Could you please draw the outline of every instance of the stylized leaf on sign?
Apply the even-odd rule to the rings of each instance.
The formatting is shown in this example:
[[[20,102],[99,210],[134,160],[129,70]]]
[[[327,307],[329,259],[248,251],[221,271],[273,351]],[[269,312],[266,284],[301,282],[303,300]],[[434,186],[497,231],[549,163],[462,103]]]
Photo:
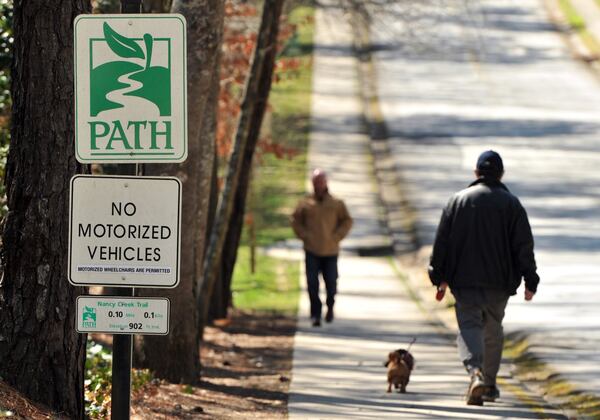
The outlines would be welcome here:
[[[126,37],[118,33],[114,30],[105,22],[103,28],[105,38],[109,46],[114,53],[124,58],[137,58],[144,59],[145,55],[141,47],[132,39]]]
[[[151,34],[146,33],[143,37],[146,48],[146,56],[147,54],[146,67],[144,68],[148,69],[150,67],[152,55],[153,47],[153,38]]]

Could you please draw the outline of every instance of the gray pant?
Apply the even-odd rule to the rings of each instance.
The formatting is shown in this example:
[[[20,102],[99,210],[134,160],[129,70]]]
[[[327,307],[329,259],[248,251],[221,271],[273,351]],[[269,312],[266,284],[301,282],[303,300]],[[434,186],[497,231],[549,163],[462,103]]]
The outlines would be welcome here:
[[[501,362],[503,346],[503,331],[502,322],[509,296],[506,292],[498,290],[478,289],[457,289],[451,290],[456,300],[455,310],[459,329],[457,340],[459,355],[469,373],[475,368],[479,368],[483,373],[486,385],[491,386],[496,384],[496,378]]]

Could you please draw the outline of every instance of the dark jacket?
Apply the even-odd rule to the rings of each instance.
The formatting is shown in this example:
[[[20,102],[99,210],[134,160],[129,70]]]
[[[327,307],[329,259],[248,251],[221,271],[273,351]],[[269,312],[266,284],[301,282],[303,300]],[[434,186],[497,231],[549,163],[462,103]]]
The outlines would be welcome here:
[[[524,277],[528,290],[535,292],[539,281],[533,250],[534,242],[526,212],[517,197],[511,194],[504,184],[497,180],[481,178],[474,182],[467,188],[455,194],[449,201],[443,212],[434,243],[429,269],[429,275],[433,285],[438,285],[443,281],[447,282],[452,289],[469,288],[479,288],[503,290],[514,295]]]

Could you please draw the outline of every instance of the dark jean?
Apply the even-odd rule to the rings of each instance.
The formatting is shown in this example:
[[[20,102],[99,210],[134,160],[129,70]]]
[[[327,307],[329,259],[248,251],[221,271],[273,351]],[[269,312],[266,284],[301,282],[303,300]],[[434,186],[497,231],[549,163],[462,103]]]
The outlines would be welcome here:
[[[319,273],[323,277],[327,294],[326,303],[329,308],[333,307],[335,300],[335,295],[337,291],[337,279],[338,277],[337,262],[338,255],[330,256],[319,256],[305,250],[305,262],[307,282],[307,286],[310,300],[311,310],[311,318],[321,318],[322,304],[319,294]]]
[[[452,291],[456,301],[455,309],[459,330],[457,341],[459,353],[465,367],[469,372],[474,368],[479,368],[482,372],[487,386],[495,385],[501,361],[504,340],[502,322],[509,297],[508,293],[500,290],[478,289],[458,289]]]

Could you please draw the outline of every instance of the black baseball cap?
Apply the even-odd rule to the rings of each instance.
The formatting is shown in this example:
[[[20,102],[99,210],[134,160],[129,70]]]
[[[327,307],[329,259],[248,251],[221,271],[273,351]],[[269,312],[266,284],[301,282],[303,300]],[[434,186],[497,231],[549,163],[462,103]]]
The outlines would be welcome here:
[[[482,153],[477,160],[477,164],[476,168],[480,173],[485,174],[490,174],[499,175],[503,174],[504,170],[503,163],[502,159],[498,153],[492,150],[489,150]]]

